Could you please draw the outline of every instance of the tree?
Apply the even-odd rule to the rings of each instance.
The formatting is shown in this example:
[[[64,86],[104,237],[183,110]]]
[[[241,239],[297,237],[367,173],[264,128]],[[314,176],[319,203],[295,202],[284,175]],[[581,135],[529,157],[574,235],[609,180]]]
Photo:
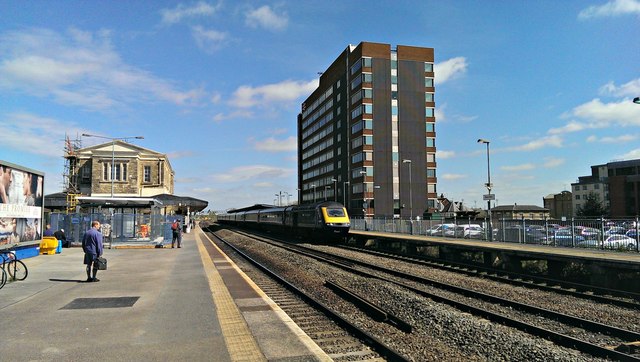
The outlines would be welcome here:
[[[585,197],[585,202],[582,206],[578,206],[576,212],[576,216],[581,217],[600,217],[608,215],[608,211],[603,205],[598,194],[591,192]]]

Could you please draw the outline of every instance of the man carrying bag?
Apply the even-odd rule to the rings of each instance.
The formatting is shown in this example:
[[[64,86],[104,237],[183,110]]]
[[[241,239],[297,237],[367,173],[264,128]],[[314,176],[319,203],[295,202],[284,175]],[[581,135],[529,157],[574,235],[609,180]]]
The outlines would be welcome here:
[[[100,221],[94,220],[91,224],[91,228],[85,232],[82,241],[82,247],[85,254],[84,257],[84,263],[86,266],[87,282],[96,282],[100,281],[96,277],[98,270],[106,269],[106,258],[104,264],[104,268],[100,269],[98,258],[102,257],[103,249],[102,235],[100,232]]]

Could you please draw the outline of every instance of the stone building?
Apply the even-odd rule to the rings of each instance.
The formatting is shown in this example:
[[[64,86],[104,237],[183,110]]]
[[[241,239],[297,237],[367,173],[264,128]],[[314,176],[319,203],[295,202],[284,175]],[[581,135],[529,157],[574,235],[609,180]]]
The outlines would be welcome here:
[[[75,156],[77,164],[77,171],[75,183],[79,194],[94,197],[148,197],[160,194],[174,194],[174,173],[167,155],[154,151],[120,140],[115,141],[75,150]]]

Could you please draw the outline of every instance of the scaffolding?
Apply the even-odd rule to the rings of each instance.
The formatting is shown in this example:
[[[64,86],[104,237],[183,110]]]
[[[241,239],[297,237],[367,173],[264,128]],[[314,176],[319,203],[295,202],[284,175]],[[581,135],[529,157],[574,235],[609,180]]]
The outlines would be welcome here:
[[[67,213],[76,213],[77,197],[81,195],[78,182],[79,162],[77,152],[81,147],[81,141],[77,136],[75,140],[71,140],[69,136],[65,135],[64,157],[65,161],[63,177],[64,186],[63,191],[67,196],[66,199]]]

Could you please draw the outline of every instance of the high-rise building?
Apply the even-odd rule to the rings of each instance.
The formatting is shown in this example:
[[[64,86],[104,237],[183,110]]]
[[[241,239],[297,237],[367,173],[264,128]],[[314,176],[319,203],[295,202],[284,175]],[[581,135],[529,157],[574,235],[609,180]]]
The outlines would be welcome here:
[[[298,186],[301,203],[309,203],[322,200],[333,200],[345,203],[352,216],[364,216],[413,218],[427,215],[435,210],[437,200],[434,63],[434,49],[418,47],[363,42],[356,46],[349,45],[325,71],[321,73],[319,86],[302,104],[301,112],[298,116]]]

